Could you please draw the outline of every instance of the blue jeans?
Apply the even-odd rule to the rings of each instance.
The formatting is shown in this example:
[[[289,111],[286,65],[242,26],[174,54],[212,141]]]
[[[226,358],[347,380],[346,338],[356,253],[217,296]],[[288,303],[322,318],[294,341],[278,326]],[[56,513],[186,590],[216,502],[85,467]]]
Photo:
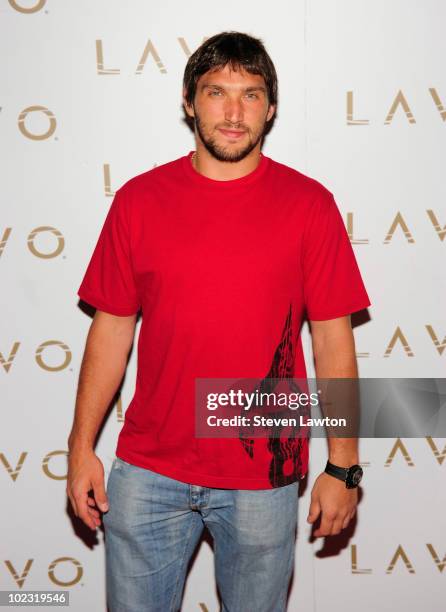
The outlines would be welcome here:
[[[109,500],[109,511],[103,515],[105,534],[107,597],[110,612],[175,612],[180,611],[188,563],[206,525],[213,539],[216,582],[221,596],[223,612],[285,612],[287,592],[294,564],[295,532],[297,522],[298,498],[298,482],[271,490],[248,490],[212,488],[187,484],[115,458],[107,482],[107,493]]]

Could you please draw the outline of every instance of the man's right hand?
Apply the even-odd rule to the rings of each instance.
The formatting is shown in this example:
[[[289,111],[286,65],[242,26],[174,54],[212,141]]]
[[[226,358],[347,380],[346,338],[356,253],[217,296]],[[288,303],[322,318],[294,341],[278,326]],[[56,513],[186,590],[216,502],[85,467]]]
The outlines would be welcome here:
[[[101,523],[100,515],[97,507],[103,512],[108,511],[108,502],[105,489],[104,470],[102,462],[92,450],[77,450],[69,451],[68,472],[66,491],[72,505],[74,512],[90,529],[95,530]],[[93,490],[94,499],[88,495],[90,490]]]
[[[75,513],[87,526],[94,530],[101,524],[99,511],[106,512],[108,508],[104,482],[104,471],[102,463],[94,452],[94,443],[101,423],[114,397],[125,372],[130,349],[133,342],[137,315],[119,316],[97,310],[90,327],[80,370],[73,424],[67,442],[69,451],[67,493]],[[94,498],[88,496],[89,490],[93,490]]]

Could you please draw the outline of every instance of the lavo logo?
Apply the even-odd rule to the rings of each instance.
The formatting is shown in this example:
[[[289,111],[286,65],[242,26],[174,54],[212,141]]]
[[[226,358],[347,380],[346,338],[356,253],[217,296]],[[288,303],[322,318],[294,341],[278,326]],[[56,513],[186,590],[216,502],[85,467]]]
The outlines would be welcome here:
[[[415,574],[415,569],[402,545],[399,545],[396,549],[385,571],[387,574],[391,574],[399,561],[403,563],[404,566],[410,574]],[[358,549],[357,545],[351,545],[351,574],[373,574],[372,569],[360,569],[358,561]],[[433,545],[427,542],[426,546],[439,572],[441,573],[446,565],[446,555],[441,561]]]
[[[388,125],[391,123],[398,108],[401,107],[409,123],[412,124],[416,123],[415,118],[410,108],[406,98],[401,90],[399,90],[396,95],[384,120],[384,125]],[[347,125],[369,125],[370,121],[367,119],[354,119],[354,114],[353,91],[347,91],[347,114],[346,121]],[[442,120],[446,122],[446,111],[435,88],[429,88],[428,90],[433,100],[435,106]]]
[[[110,164],[103,164],[103,168],[104,188],[104,195],[107,197],[114,197],[115,193],[112,189],[111,184],[111,179]]]
[[[411,348],[403,332],[398,325],[383,356],[388,357],[390,356],[395,346],[398,342],[401,344],[405,352],[408,357],[413,357],[414,353]],[[434,330],[433,326],[429,325],[424,325],[439,355],[441,356],[446,346],[446,335],[441,342],[440,342]]]
[[[51,259],[59,256],[65,248],[65,241],[63,235],[58,229],[51,226],[39,226],[31,231],[28,235],[27,240],[27,246],[32,255],[42,259]],[[36,238],[42,234],[48,232],[55,237],[57,242],[53,250],[47,252],[43,252],[38,249],[36,245]],[[10,237],[12,231],[12,227],[7,227],[4,231],[0,239],[0,258]]]
[[[56,480],[67,480],[67,473],[61,474],[57,474],[51,471],[49,464],[52,458],[62,456],[66,458],[68,455],[68,451],[64,450],[55,450],[46,454],[43,459],[41,467],[44,474],[49,478]],[[15,466],[12,466],[4,454],[0,452],[0,462],[2,463],[14,483],[16,481],[23,467],[23,465],[29,452],[23,451],[20,456]]]
[[[39,105],[34,105],[26,108],[21,112],[18,118],[18,127],[21,133],[27,138],[34,140],[44,140],[50,138],[56,129],[56,119],[53,113],[46,107]],[[36,112],[42,113],[49,119],[48,127],[45,132],[37,133],[32,132],[25,126],[25,121],[28,115]]]
[[[17,11],[23,13],[33,13],[38,11],[42,9],[46,2],[46,0],[38,0],[34,6],[28,7],[24,7],[21,5],[15,0],[8,0],[9,3],[12,8]]]
[[[394,236],[395,232],[399,229],[402,234],[408,243],[416,243],[413,235],[401,212],[398,211],[393,220],[384,238],[383,243],[385,244],[389,244]],[[426,209],[427,216],[441,242],[443,242],[446,235],[446,225],[442,227],[441,226],[435,213],[432,209]],[[366,238],[356,238],[354,235],[353,223],[354,219],[352,212],[348,212],[346,226],[349,237],[352,244],[368,244],[371,242]]]
[[[121,395],[119,395],[116,401],[116,409],[117,421],[119,422],[123,422],[124,420],[123,406],[122,399]]]
[[[409,467],[413,467],[415,465],[405,445],[400,438],[397,438],[390,452],[384,465],[384,467],[390,467],[397,453],[401,453],[402,456]],[[441,452],[437,447],[432,437],[425,437],[428,445],[439,465],[441,465],[446,457],[446,445]]]
[[[157,49],[151,39],[148,39],[141,56],[136,66],[134,74],[138,75],[142,74],[144,68],[149,57],[151,57],[161,74],[166,74],[167,72],[165,65],[160,56]],[[96,56],[97,74],[102,75],[119,75],[121,71],[119,68],[106,68],[104,58],[103,43],[101,39],[96,39]],[[188,45],[183,37],[178,37],[177,40],[186,57],[190,57],[191,53]],[[207,38],[207,37],[203,38],[203,43]]]
[[[103,169],[104,191],[104,195],[107,197],[114,197],[115,193],[112,188],[111,183],[111,177],[110,164],[103,164]],[[152,167],[156,167],[156,163],[152,165],[154,166]]]
[[[38,346],[35,353],[35,360],[39,367],[46,371],[53,372],[57,372],[67,368],[70,363],[72,358],[72,354],[67,344],[58,340],[48,340]],[[8,374],[15,359],[21,342],[16,341],[10,350],[9,355],[5,357],[1,351],[0,354],[0,363]],[[61,362],[55,365],[50,365],[44,361],[44,351],[50,347],[58,347],[62,352],[62,358]]]
[[[81,564],[76,558],[66,556],[58,558],[51,562],[48,568],[48,576],[51,582],[58,586],[67,587],[73,586],[79,582],[83,575],[83,569]],[[35,559],[28,559],[21,573],[18,572],[10,560],[5,560],[4,562],[9,572],[20,589],[22,588],[28,576],[33,563]],[[74,577],[69,580],[63,579],[56,576],[56,567],[62,563],[70,563],[74,568]]]
[[[384,358],[389,358],[392,354],[397,345],[402,347],[406,356],[414,358],[415,354],[404,333],[400,326],[397,326],[387,346],[383,355]],[[441,356],[446,346],[446,336],[440,341],[432,325],[428,324],[425,327],[427,333],[439,356]],[[356,358],[366,358],[370,357],[370,352],[357,352],[356,354]]]

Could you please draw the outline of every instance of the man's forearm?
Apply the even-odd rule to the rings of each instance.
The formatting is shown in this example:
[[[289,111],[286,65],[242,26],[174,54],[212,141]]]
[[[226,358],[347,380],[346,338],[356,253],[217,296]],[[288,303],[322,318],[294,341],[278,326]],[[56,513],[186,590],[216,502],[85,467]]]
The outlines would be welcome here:
[[[349,342],[328,342],[315,356],[315,364],[316,378],[321,379],[333,379],[338,378],[355,379],[358,377],[358,373],[353,335]],[[343,438],[328,436],[329,461],[341,467],[346,467],[359,462],[358,445],[358,441],[356,437]]]
[[[111,320],[107,318],[107,326],[103,321],[93,322],[88,335],[79,377],[73,425],[68,440],[68,447],[71,453],[74,449],[89,450],[94,448],[95,440],[102,421],[125,372],[129,348],[131,344],[130,332],[129,328],[124,335],[120,326],[115,328],[110,325]]]

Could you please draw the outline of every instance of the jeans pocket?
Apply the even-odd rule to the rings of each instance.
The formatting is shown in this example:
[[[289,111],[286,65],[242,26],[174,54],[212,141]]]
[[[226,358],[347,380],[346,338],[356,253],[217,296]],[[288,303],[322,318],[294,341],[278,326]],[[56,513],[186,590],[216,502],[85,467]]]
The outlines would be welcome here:
[[[115,457],[112,463],[111,470],[110,470],[111,472],[115,470],[120,468],[119,458],[115,456]]]
[[[140,467],[139,467],[124,460],[117,456],[116,457],[113,463],[113,468],[118,470],[135,471],[141,471],[145,469]]]
[[[119,464],[126,466],[134,467],[136,466],[132,466],[134,465],[124,460],[117,456],[116,457],[116,462]]]

